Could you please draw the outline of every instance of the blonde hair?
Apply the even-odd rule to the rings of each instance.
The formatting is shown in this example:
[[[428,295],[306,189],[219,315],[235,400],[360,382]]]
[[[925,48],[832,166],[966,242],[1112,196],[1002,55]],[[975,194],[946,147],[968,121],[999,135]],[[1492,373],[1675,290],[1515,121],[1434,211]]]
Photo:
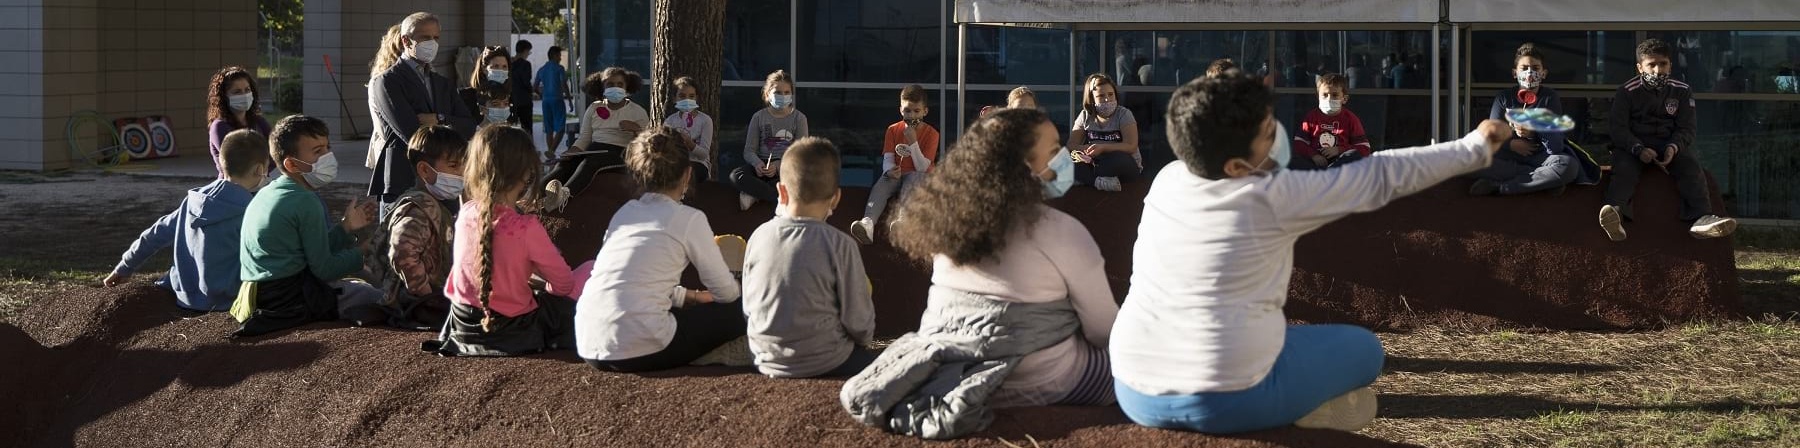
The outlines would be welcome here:
[[[378,51],[370,63],[371,75],[381,74],[399,60],[404,51],[404,47],[400,39],[401,33],[401,25],[394,25],[389,27],[380,42]]]
[[[529,192],[529,186],[539,177],[542,166],[530,135],[522,129],[508,126],[486,126],[479,130],[469,145],[465,173],[468,198],[476,204],[476,218],[479,223],[476,250],[479,255],[474,280],[479,286],[479,301],[484,315],[481,324],[483,331],[489,331],[493,313],[490,302],[492,293],[493,247],[495,221],[494,210],[501,200],[502,195],[516,188],[524,187]]]
[[[773,106],[768,103],[770,94],[775,91],[775,87],[777,83],[787,83],[791,90],[794,86],[793,77],[789,73],[784,70],[778,70],[769,74],[766,78],[762,93],[762,100],[766,105]]]
[[[1029,99],[1035,103],[1036,99],[1035,92],[1028,87],[1020,86],[1010,91],[1007,97],[1007,102],[1008,106],[1021,100],[1025,99]]]

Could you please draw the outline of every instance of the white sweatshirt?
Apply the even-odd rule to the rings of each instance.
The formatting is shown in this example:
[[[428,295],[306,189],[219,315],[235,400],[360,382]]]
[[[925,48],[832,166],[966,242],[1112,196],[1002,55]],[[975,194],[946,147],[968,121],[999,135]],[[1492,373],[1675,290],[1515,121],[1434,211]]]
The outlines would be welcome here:
[[[1363,161],[1323,171],[1284,171],[1271,175],[1209,181],[1190,172],[1184,163],[1169,164],[1156,178],[1147,197],[1134,251],[1132,285],[1114,327],[1111,354],[1114,378],[1138,392],[1150,395],[1182,395],[1243,390],[1259,384],[1272,367],[1284,343],[1287,325],[1283,310],[1293,266],[1293,246],[1301,236],[1348,214],[1370,211],[1456,175],[1489,166],[1492,153],[1481,133],[1471,133],[1460,140],[1423,147],[1378,152]]]

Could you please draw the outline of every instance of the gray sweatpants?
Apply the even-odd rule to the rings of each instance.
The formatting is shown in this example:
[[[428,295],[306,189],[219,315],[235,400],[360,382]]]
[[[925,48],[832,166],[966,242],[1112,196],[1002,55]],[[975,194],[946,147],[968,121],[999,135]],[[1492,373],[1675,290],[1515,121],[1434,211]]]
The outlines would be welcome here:
[[[1505,195],[1523,194],[1559,188],[1572,182],[1579,176],[1580,165],[1573,155],[1565,154],[1553,155],[1541,150],[1534,153],[1530,156],[1522,156],[1512,151],[1504,149],[1495,154],[1491,167],[1476,172],[1474,176],[1500,183],[1498,193]]]
[[[878,176],[878,180],[871,189],[868,201],[866,205],[866,217],[872,222],[880,222],[880,217],[887,207],[890,200],[898,192],[901,200],[910,195],[925,179],[925,173],[914,172],[902,174],[899,178],[890,178],[886,176]]]

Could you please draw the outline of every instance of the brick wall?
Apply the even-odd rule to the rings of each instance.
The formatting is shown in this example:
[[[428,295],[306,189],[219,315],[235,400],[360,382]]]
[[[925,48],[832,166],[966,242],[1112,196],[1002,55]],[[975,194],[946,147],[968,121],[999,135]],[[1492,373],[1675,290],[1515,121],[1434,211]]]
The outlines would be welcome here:
[[[348,135],[352,130],[349,123],[354,122],[355,129],[365,136],[371,129],[367,98],[367,83],[370,76],[369,65],[388,27],[398,24],[407,15],[417,11],[431,12],[439,18],[441,30],[440,50],[432,65],[438,73],[454,76],[459,86],[464,85],[470,66],[465,61],[475,56],[464,56],[465,49],[487,45],[509,45],[511,11],[510,2],[497,0],[405,0],[387,1],[333,0],[306,0],[305,5],[306,24],[303,40],[306,51],[303,73],[304,80],[305,113],[326,120],[338,136]],[[331,55],[332,67],[337,73],[336,87],[326,69],[322,55]]]

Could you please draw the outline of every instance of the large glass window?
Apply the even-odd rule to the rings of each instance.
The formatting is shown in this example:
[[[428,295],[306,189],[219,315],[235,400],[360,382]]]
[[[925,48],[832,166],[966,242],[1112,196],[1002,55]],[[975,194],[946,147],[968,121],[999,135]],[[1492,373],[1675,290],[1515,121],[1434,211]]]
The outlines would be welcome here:
[[[800,71],[805,81],[937,83],[941,76],[942,11],[938,5],[914,0],[874,0],[848,1],[804,0],[800,2],[799,21],[800,41],[808,43],[799,47]]]
[[[597,72],[607,67],[617,66],[642,73],[649,73],[651,57],[651,0],[609,0],[586,3],[588,29],[586,38],[587,44],[584,73],[570,72],[570,78],[578,80],[583,79],[587,73]]]
[[[1105,33],[1105,38],[1110,41],[1107,56],[1103,61],[1109,69],[1105,72],[1121,85],[1176,86],[1202,75],[1215,59],[1230,58],[1242,69],[1249,71],[1264,70],[1268,60],[1268,31],[1128,31]]]
[[[728,2],[725,22],[723,80],[762,81],[769,73],[782,69],[790,69],[791,15],[791,3],[787,0],[733,0]]]
[[[1532,42],[1537,50],[1544,55],[1544,65],[1547,72],[1546,84],[1579,84],[1614,85],[1625,82],[1635,74],[1633,53],[1636,43],[1636,32],[1626,31],[1483,31],[1472,34],[1470,61],[1472,81],[1476,83],[1513,83],[1514,57],[1519,46],[1526,42]]]
[[[1677,32],[1649,32],[1647,36],[1661,38],[1673,46],[1676,54],[1672,61],[1675,76],[1686,81],[1699,92],[1736,93],[1767,93],[1800,94],[1800,82],[1796,81],[1795,66],[1800,63],[1800,31],[1681,31]]]
[[[1326,73],[1341,73],[1350,78],[1351,88],[1430,89],[1431,52],[1438,47],[1431,42],[1429,31],[1408,30],[1400,31],[1275,31],[1274,71],[1277,86],[1305,88],[1315,87],[1314,77]]]
[[[966,79],[968,84],[1046,84],[1063,85],[1069,82],[1069,32],[1062,30],[1048,29],[980,27],[970,27],[967,31],[967,44]]]

